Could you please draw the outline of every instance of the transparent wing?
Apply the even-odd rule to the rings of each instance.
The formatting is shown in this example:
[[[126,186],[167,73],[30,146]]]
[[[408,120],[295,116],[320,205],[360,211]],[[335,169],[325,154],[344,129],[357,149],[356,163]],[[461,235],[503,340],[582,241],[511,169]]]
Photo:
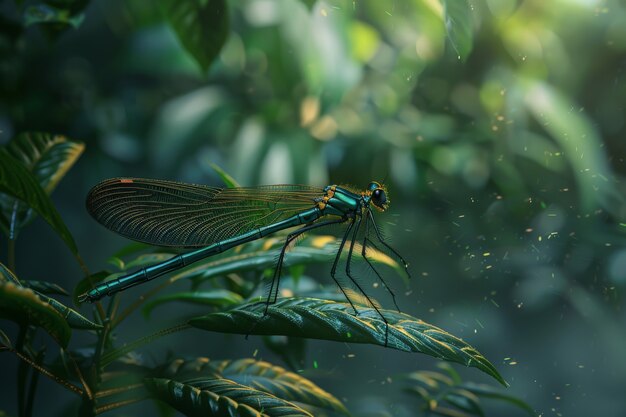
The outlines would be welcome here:
[[[245,188],[219,188],[161,180],[133,178],[115,178],[102,181],[89,192],[86,203],[89,213],[100,223],[109,229],[127,238],[160,246],[200,247],[245,233],[259,227],[275,223],[314,206],[316,198],[322,197],[325,192],[320,188],[297,185],[276,185]]]

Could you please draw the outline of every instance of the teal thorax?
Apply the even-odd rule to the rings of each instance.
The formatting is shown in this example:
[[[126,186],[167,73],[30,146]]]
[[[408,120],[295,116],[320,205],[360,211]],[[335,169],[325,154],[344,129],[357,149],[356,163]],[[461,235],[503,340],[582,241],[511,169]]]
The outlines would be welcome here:
[[[383,186],[376,182],[371,182],[363,193],[357,194],[345,188],[335,185],[325,187],[324,191],[326,194],[322,208],[325,214],[343,216],[356,214],[357,215],[362,214],[363,209],[369,209],[371,204],[377,209],[383,211],[387,209],[389,203]]]

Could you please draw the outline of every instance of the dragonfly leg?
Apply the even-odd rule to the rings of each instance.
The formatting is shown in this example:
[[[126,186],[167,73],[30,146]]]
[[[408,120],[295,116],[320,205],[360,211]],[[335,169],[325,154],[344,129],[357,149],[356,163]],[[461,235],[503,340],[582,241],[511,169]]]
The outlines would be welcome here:
[[[373,242],[368,238],[369,232],[369,224],[366,218],[365,226],[366,230],[363,240],[361,255],[364,260],[366,261],[369,266],[374,272],[384,287],[389,293],[398,312],[400,312],[400,309],[397,303],[396,299],[395,294],[392,289],[388,286],[386,282],[371,262],[367,257],[366,251],[368,242],[377,250],[379,250]]]
[[[349,224],[344,235],[334,260],[333,265],[331,269],[330,275],[345,297],[354,311],[357,316],[358,312],[355,306],[339,282],[336,277],[336,271],[339,260],[347,239],[355,223],[354,217]]]
[[[362,222],[362,217],[360,217],[357,224],[352,236],[347,260],[346,265],[346,273],[349,278],[352,282],[358,289],[363,295],[369,303],[379,315],[385,324],[385,348],[388,343],[388,333],[389,325],[387,320],[376,305],[370,298],[366,293],[358,282],[354,278],[351,274],[351,264],[353,251],[358,232]]]
[[[307,225],[299,229],[288,235],[281,250],[272,280],[267,300],[266,301],[266,307],[264,315],[266,315],[270,304],[274,304],[277,300],[283,263],[286,251],[290,243],[303,233],[322,227],[334,224],[345,222],[347,220],[346,216],[341,218]],[[272,292],[274,292],[274,295],[272,299]]]
[[[393,248],[385,242],[371,212],[372,211],[368,211],[368,215],[371,222],[372,222],[373,228],[377,237],[379,241],[395,255],[402,263],[404,267],[406,273],[409,278],[411,278],[411,276],[408,268],[408,264],[402,256]]]

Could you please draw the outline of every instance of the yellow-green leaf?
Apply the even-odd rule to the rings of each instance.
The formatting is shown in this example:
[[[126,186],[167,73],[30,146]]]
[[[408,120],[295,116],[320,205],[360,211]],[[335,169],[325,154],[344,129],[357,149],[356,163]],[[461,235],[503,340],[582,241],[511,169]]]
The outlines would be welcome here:
[[[74,255],[78,255],[78,250],[71,234],[64,223],[49,197],[40,185],[36,177],[21,163],[9,154],[6,149],[0,148],[0,192],[4,193],[21,201],[38,213],[57,233],[63,240]]]
[[[70,327],[63,316],[52,306],[48,303],[42,300],[39,295],[32,290],[15,284],[11,282],[2,281],[0,284],[0,317],[16,322],[22,325],[31,325],[40,327],[52,336],[61,346],[66,347],[69,341],[71,335],[71,331]]]

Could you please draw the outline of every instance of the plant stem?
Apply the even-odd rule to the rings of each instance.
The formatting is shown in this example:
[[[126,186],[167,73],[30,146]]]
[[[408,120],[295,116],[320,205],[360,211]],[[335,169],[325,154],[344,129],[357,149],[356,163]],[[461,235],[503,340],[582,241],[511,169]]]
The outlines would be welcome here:
[[[24,417],[25,408],[25,393],[26,377],[28,370],[27,366],[25,362],[21,362],[18,366],[17,372],[18,408],[18,417]],[[22,353],[25,341],[27,328],[25,325],[20,325],[20,326],[16,343],[16,351],[20,356]]]
[[[101,366],[104,367],[108,365],[117,359],[145,344],[149,343],[156,339],[191,327],[187,322],[181,324],[160,330],[150,335],[141,338],[127,344],[102,356],[102,361]]]
[[[74,370],[84,389],[84,392],[89,400],[93,399],[93,394],[80,369],[80,368],[77,363],[72,356],[70,352],[66,351],[64,351],[67,356],[72,364],[74,368]]]
[[[33,372],[31,376],[31,380],[26,401],[25,408],[25,413],[26,417],[32,416],[33,406],[38,382],[40,373],[38,372]],[[45,357],[45,347],[37,355],[35,359],[35,365],[41,366]]]
[[[143,304],[146,300],[154,295],[163,289],[171,284],[176,277],[172,277],[161,284],[153,288],[149,291],[143,294],[139,297],[129,306],[120,313],[117,318],[113,321],[112,326],[114,328],[118,325],[125,319],[134,311]]]
[[[77,394],[82,396],[83,392],[80,388],[75,386],[69,382],[53,374],[49,371],[41,366],[37,364],[27,357],[15,349],[11,348],[4,348],[14,353],[24,362],[30,365],[31,367],[50,378],[61,385]]]
[[[109,404],[96,408],[95,413],[98,414],[117,408],[132,404],[141,401],[142,401],[147,399],[151,397],[147,395],[146,396],[138,398],[131,399],[110,404]]]
[[[15,271],[16,266],[15,245],[16,240],[9,238],[8,239],[7,258],[8,263],[8,267],[15,275],[16,273],[16,269]]]

